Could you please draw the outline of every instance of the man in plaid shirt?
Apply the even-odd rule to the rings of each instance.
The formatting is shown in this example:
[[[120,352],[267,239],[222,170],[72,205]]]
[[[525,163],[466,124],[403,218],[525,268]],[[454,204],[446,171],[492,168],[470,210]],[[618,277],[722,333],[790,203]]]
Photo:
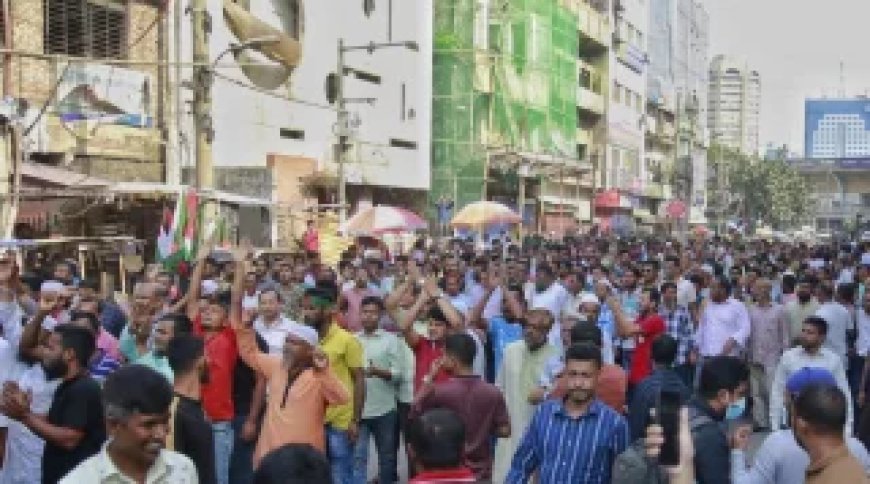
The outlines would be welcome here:
[[[678,342],[678,350],[674,365],[674,370],[689,388],[692,388],[692,382],[694,374],[694,365],[696,357],[692,350],[694,343],[694,326],[688,307],[677,305],[677,286],[672,282],[666,282],[661,285],[662,303],[659,309],[659,314],[665,321],[667,334],[673,337]]]

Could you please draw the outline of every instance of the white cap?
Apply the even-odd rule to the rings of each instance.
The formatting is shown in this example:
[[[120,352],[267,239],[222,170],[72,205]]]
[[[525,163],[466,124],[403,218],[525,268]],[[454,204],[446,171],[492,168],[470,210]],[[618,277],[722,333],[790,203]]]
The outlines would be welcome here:
[[[714,270],[712,266],[708,264],[704,264],[701,266],[701,270],[707,273],[712,275],[714,272]]]
[[[201,295],[205,297],[211,296],[218,292],[219,286],[217,282],[213,280],[205,280],[201,282]]]
[[[600,300],[596,295],[592,293],[584,292],[580,297],[579,305],[587,304],[591,304],[600,305]]]
[[[296,323],[298,324],[292,324],[288,330],[288,334],[304,341],[313,347],[317,346],[319,339],[317,331],[313,328],[309,326]]]
[[[43,293],[50,292],[61,293],[64,289],[64,285],[60,282],[51,280],[53,281],[45,281],[41,284],[40,291]]]
[[[870,265],[870,252],[866,253],[861,254],[861,265]]]

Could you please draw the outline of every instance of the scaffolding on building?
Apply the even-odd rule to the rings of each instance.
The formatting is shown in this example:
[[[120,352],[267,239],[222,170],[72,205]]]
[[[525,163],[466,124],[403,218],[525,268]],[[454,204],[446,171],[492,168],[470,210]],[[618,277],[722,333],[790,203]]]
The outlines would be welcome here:
[[[455,200],[457,208],[470,202],[486,198],[489,185],[497,192],[516,193],[517,173],[521,164],[526,164],[533,177],[548,173],[542,167],[548,164],[568,169],[581,166],[576,147],[577,105],[578,0],[451,0],[436,3],[434,15],[432,182],[430,201],[445,197]],[[494,176],[494,169],[504,176]]]

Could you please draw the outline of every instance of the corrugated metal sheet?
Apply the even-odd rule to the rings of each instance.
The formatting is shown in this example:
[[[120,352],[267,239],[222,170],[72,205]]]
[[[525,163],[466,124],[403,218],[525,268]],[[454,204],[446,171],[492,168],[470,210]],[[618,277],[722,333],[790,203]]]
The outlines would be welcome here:
[[[68,187],[97,188],[108,187],[111,183],[110,181],[103,179],[76,172],[62,168],[31,162],[24,162],[22,165],[22,176],[35,179],[46,183]]]

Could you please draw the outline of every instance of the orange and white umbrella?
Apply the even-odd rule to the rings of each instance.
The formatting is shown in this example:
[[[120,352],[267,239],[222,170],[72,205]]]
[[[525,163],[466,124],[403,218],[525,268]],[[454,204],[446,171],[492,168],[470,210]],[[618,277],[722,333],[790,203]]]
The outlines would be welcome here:
[[[418,215],[408,210],[396,207],[379,205],[362,209],[347,220],[341,231],[349,235],[378,235],[386,233],[408,232],[427,228],[428,224]]]
[[[478,201],[467,205],[460,210],[454,217],[451,222],[451,226],[464,227],[470,227],[500,224],[514,224],[519,223],[523,220],[518,214],[508,207],[498,202],[486,201]]]

